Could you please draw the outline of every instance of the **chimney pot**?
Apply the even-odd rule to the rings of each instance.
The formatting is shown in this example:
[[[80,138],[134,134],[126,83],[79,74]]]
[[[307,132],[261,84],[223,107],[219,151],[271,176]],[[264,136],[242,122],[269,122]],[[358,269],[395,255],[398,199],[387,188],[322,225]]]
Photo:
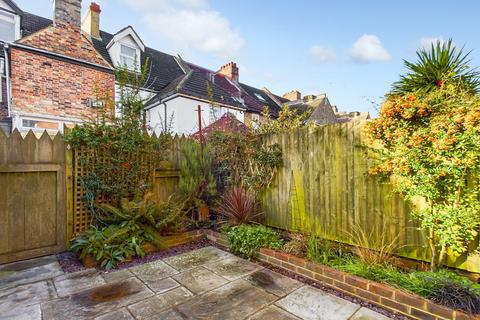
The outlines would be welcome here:
[[[100,39],[100,14],[101,10],[99,5],[97,3],[93,2],[92,2],[89,7],[82,20],[82,30],[87,34],[94,38]]]
[[[221,67],[218,73],[223,75],[227,77],[231,80],[237,82],[239,81],[239,70],[235,62],[229,62]]]

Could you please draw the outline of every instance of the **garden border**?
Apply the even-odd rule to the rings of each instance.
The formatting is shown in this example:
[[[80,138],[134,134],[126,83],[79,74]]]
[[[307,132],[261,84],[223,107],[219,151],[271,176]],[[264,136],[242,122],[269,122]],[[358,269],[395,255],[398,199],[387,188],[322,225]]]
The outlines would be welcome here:
[[[480,316],[470,316],[460,311],[451,309],[434,303],[420,296],[406,292],[384,284],[372,281],[359,277],[319,264],[279,251],[265,248],[261,248],[257,253],[256,258],[260,261],[299,275],[314,281],[320,282],[326,286],[376,305],[390,311],[402,314],[414,319],[423,320],[457,320],[480,319]],[[212,230],[203,230],[206,238],[222,247],[228,247],[228,241],[226,236]]]

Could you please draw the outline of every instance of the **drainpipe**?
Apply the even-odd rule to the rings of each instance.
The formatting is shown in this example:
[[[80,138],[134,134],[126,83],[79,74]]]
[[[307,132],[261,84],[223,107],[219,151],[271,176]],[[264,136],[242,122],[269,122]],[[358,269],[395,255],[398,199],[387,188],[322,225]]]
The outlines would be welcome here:
[[[9,45],[5,42],[3,47],[5,62],[6,81],[7,99],[7,103],[8,117],[11,117],[12,112],[11,111],[11,93],[10,72],[9,57],[8,53]]]

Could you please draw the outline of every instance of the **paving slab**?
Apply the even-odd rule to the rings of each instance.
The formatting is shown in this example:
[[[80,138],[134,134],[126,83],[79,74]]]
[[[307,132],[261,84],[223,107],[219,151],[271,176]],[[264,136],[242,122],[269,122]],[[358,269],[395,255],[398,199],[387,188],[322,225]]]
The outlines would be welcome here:
[[[198,294],[209,291],[227,283],[229,281],[224,278],[202,267],[194,268],[173,276],[173,278],[192,292]]]
[[[37,258],[13,263],[0,266],[0,289],[28,283],[32,283],[43,280],[49,279],[64,274],[55,256],[46,256],[48,257]]]
[[[207,319],[211,320],[238,319],[244,319],[250,315],[272,303],[277,297],[256,287],[244,280],[240,279],[220,287],[204,294],[193,298],[175,308],[184,319]]]
[[[123,308],[118,310],[96,317],[95,320],[135,320],[134,318],[126,308]]]
[[[76,292],[95,287],[105,284],[105,281],[102,276],[98,273],[96,269],[88,269],[68,274],[62,275],[54,279],[54,284],[56,289],[59,296],[66,296]]]
[[[324,292],[316,288],[308,286],[303,286],[275,303],[276,305],[281,307],[287,311],[305,320],[348,320],[360,307],[360,306],[351,302]]]
[[[301,319],[275,306],[270,306],[253,315],[252,317],[248,318],[248,320],[299,320]]]
[[[178,273],[175,269],[168,265],[164,262],[160,260],[155,261],[143,264],[130,268],[131,272],[140,279],[145,282],[153,281],[157,281],[161,279],[166,278]]]
[[[129,311],[134,315],[135,319],[140,320],[156,318],[154,317],[161,312],[187,300],[194,296],[193,294],[184,287],[179,287],[165,293],[156,295],[150,298],[140,302],[133,304],[128,307]]]
[[[304,284],[296,280],[280,274],[269,269],[266,268],[259,271],[257,271],[245,277],[245,280],[256,286],[280,297],[284,296],[288,294],[302,286]]]
[[[23,307],[45,301],[53,299],[57,297],[53,283],[49,280],[28,284],[22,285],[12,288],[0,290],[0,315],[9,310],[18,307]]]
[[[232,254],[212,246],[209,246],[179,255],[166,258],[164,261],[174,268],[179,271],[183,271],[204,265],[208,263],[229,257],[233,256]]]
[[[171,278],[165,278],[159,280],[146,282],[147,286],[153,291],[158,294],[159,293],[163,293],[180,286],[180,284],[176,281]]]
[[[264,268],[259,265],[238,257],[233,256],[216,262],[206,264],[204,267],[223,277],[231,281],[233,281],[260,270]]]
[[[169,309],[154,316],[148,319],[151,320],[184,320],[184,318],[176,311],[172,309]]]
[[[370,309],[363,307],[362,307],[348,320],[389,320],[390,318],[383,315]]]
[[[69,296],[56,299],[42,304],[43,317],[46,319],[66,320],[77,319],[90,319],[103,314],[114,311],[125,306],[142,301],[154,295],[139,279],[132,278],[119,282],[107,284],[94,288],[75,293]]]
[[[40,304],[36,304],[28,306],[18,306],[8,310],[4,310],[0,311],[0,319],[5,320],[42,320],[42,316]]]
[[[102,275],[106,283],[112,282],[125,280],[134,276],[134,274],[128,269],[123,269],[121,270],[117,270],[103,273]]]

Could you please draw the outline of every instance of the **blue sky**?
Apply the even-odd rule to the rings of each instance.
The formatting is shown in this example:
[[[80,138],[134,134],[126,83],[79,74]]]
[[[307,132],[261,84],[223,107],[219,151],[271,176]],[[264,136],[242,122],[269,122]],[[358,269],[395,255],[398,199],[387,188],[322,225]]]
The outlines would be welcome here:
[[[375,105],[398,77],[404,71],[402,59],[414,60],[416,49],[434,39],[453,39],[456,44],[471,50],[472,66],[480,65],[480,39],[478,31],[478,13],[480,9],[480,2],[476,0],[421,0],[386,1],[374,0],[316,1],[244,0],[240,1],[220,0],[97,0],[101,7],[101,29],[113,33],[126,25],[132,25],[146,45],[171,54],[179,54],[187,60],[214,70],[230,60],[236,61],[240,69],[240,81],[259,87],[266,87],[280,95],[295,88],[305,94],[326,92],[331,102],[342,110],[351,111],[355,110],[375,112]],[[16,0],[17,4],[26,11],[50,18],[52,14],[52,0]],[[91,3],[83,0],[83,7]]]

